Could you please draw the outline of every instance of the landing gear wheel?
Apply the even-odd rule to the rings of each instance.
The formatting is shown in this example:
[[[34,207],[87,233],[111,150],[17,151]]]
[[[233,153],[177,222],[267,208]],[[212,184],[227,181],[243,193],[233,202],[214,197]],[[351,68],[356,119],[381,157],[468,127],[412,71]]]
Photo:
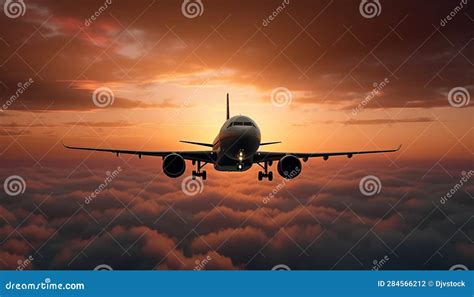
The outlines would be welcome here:
[[[207,176],[207,174],[205,170],[204,169],[201,173],[201,168],[202,168],[208,163],[206,162],[201,165],[201,161],[193,161],[193,165],[196,164],[197,166],[196,170],[193,170],[192,173],[192,179],[195,180],[197,176],[198,177],[202,177],[202,180],[206,180]]]
[[[259,164],[261,163],[256,163],[265,171],[259,171],[258,174],[258,180],[261,181],[264,179],[262,178],[266,178],[270,181],[274,180],[273,179],[273,173],[270,171],[268,171],[268,166],[271,165],[271,161],[267,162],[264,162],[264,165]]]

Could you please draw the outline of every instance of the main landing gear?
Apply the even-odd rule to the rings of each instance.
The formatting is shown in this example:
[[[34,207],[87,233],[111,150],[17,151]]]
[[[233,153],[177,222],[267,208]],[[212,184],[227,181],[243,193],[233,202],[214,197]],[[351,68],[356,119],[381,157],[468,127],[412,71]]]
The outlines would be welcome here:
[[[195,161],[193,159],[192,164],[193,165],[195,165],[197,163],[196,170],[193,170],[192,173],[192,179],[195,180],[197,176],[198,177],[202,177],[203,180],[206,180],[207,176],[207,174],[205,170],[204,169],[201,173],[201,168],[202,168],[209,163],[205,162],[205,163],[201,165],[201,161]]]
[[[260,163],[256,163],[265,171],[259,171],[258,174],[258,180],[261,181],[264,179],[262,178],[268,178],[269,181],[272,181],[273,179],[273,172],[269,171],[268,170],[268,166],[271,166],[272,164],[271,160],[270,162],[264,162],[264,163],[263,167]]]

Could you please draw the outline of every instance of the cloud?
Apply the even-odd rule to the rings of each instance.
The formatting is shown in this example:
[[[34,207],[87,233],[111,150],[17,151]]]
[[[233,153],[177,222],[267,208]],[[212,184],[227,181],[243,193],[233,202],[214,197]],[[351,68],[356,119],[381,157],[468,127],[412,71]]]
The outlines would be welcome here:
[[[35,111],[66,111],[70,110],[83,111],[96,110],[100,108],[92,101],[94,89],[89,90],[70,85],[66,82],[34,82],[9,106],[8,110]],[[114,96],[112,103],[106,107],[111,108],[170,108],[170,103],[166,101],[163,105],[128,99],[122,97]],[[0,92],[0,96],[6,100],[14,91],[16,87],[16,82],[12,81],[5,83],[11,87]]]
[[[181,181],[167,179],[162,175],[151,179],[157,169],[125,169],[93,199],[87,205],[84,200],[105,180],[107,166],[100,170],[79,169],[67,179],[70,169],[50,168],[12,168],[2,174],[2,180],[12,173],[21,175],[26,181],[26,192],[18,197],[7,197],[0,208],[3,268],[14,269],[17,260],[34,256],[32,269],[91,269],[100,264],[107,264],[116,269],[195,269],[205,259],[211,258],[203,269],[269,269],[277,264],[287,264],[293,269],[372,269],[373,261],[388,256],[390,260],[383,269],[447,269],[455,263],[473,264],[469,251],[469,237],[473,236],[472,213],[472,181],[467,182],[448,202],[441,203],[440,198],[450,191],[459,180],[464,167],[448,167],[449,174],[441,168],[407,167],[389,171],[379,165],[367,166],[363,169],[357,166],[326,166],[323,170],[307,165],[297,179],[290,181],[268,200],[263,200],[281,180],[278,176],[273,183],[253,184],[254,175],[246,174],[227,178],[215,172],[206,183],[202,193],[195,196],[187,196],[181,190]],[[359,189],[359,180],[368,174],[377,176],[381,182],[381,193],[371,197],[364,196]]]
[[[15,27],[8,26],[12,20],[6,19],[1,20],[2,35],[6,43],[3,59],[4,79],[8,83],[10,92],[15,92],[17,83],[34,74],[35,87],[21,98],[23,104],[14,104],[13,109],[52,110],[87,110],[95,108],[90,101],[91,91],[71,88],[57,82],[66,81],[78,83],[93,80],[105,85],[116,82],[138,85],[161,81],[185,89],[190,85],[197,86],[207,79],[210,86],[226,81],[255,88],[267,94],[276,87],[283,85],[301,96],[294,96],[293,105],[316,104],[320,106],[354,108],[373,88],[373,84],[388,78],[390,82],[373,104],[368,104],[366,108],[427,108],[447,106],[446,93],[455,86],[465,86],[472,92],[471,79],[473,72],[468,54],[474,44],[465,29],[472,23],[463,13],[437,32],[432,24],[437,24],[452,8],[451,1],[441,1],[436,8],[427,8],[424,4],[406,0],[400,2],[397,7],[370,21],[360,16],[357,3],[347,4],[327,1],[319,3],[308,1],[293,3],[269,25],[262,27],[262,21],[275,7],[274,2],[255,3],[248,1],[244,6],[252,9],[241,10],[232,2],[223,4],[212,0],[205,6],[208,13],[199,18],[199,24],[186,21],[176,3],[153,5],[144,0],[133,4],[114,3],[94,22],[87,27],[83,22],[99,9],[97,3],[58,5],[52,1],[46,1],[39,7],[32,5],[28,15],[15,21]],[[140,108],[159,107],[128,95],[117,99],[113,107],[122,108]],[[36,28],[40,29],[18,53],[14,50],[24,41],[18,36],[27,36]],[[128,13],[143,9],[139,21],[130,23]],[[317,19],[313,19],[315,10],[323,13]],[[407,10],[417,13],[406,15]],[[216,19],[210,15],[223,16]]]

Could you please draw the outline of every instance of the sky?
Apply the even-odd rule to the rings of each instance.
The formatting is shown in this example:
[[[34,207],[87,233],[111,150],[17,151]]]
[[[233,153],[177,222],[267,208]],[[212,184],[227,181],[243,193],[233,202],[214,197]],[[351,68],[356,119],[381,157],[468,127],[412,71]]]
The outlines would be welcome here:
[[[1,2],[4,9],[0,16],[0,141],[1,179],[5,186],[11,176],[22,177],[20,193],[11,196],[4,186],[0,208],[0,269],[14,269],[32,257],[25,269],[90,269],[104,263],[115,269],[212,269],[269,269],[281,263],[296,269],[379,269],[447,269],[456,263],[473,267],[472,239],[474,235],[472,219],[473,111],[470,98],[474,91],[473,4],[453,1],[357,1],[163,1],[41,1],[18,1],[19,12]],[[262,141],[283,141],[266,149],[274,151],[307,152],[388,149],[403,145],[399,153],[308,161],[297,179],[257,183],[258,167],[241,174],[217,172],[207,165],[208,180],[195,184],[197,192],[190,195],[183,188],[192,169],[190,162],[183,177],[171,180],[162,174],[160,158],[128,156],[64,150],[62,142],[77,146],[153,150],[201,150],[178,140],[212,142],[225,119],[225,94],[230,93],[232,115],[243,114],[255,120],[262,133]],[[366,176],[376,177],[376,192],[366,196],[359,186]],[[85,201],[120,165],[120,173],[91,201]]]

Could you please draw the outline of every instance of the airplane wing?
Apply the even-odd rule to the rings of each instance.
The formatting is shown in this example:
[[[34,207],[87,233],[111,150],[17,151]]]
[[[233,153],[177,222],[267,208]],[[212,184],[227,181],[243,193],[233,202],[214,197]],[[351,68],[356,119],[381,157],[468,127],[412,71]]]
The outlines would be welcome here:
[[[94,148],[86,147],[82,147],[68,146],[63,143],[63,146],[68,149],[85,150],[92,151],[109,152],[114,153],[118,156],[120,154],[129,154],[138,155],[140,159],[142,155],[143,156],[159,156],[164,157],[172,153],[176,153],[181,155],[184,159],[188,160],[201,161],[211,163],[215,163],[217,157],[215,152],[211,151],[145,151],[133,150],[111,149]]]
[[[304,153],[278,152],[267,152],[261,151],[257,152],[254,158],[254,163],[273,161],[280,160],[283,156],[288,155],[293,155],[299,158],[301,158],[306,162],[308,158],[317,157],[321,157],[326,160],[331,156],[346,156],[350,159],[353,155],[360,154],[366,154],[397,152],[401,148],[401,144],[397,149],[382,150],[360,151],[338,152],[326,152]]]

